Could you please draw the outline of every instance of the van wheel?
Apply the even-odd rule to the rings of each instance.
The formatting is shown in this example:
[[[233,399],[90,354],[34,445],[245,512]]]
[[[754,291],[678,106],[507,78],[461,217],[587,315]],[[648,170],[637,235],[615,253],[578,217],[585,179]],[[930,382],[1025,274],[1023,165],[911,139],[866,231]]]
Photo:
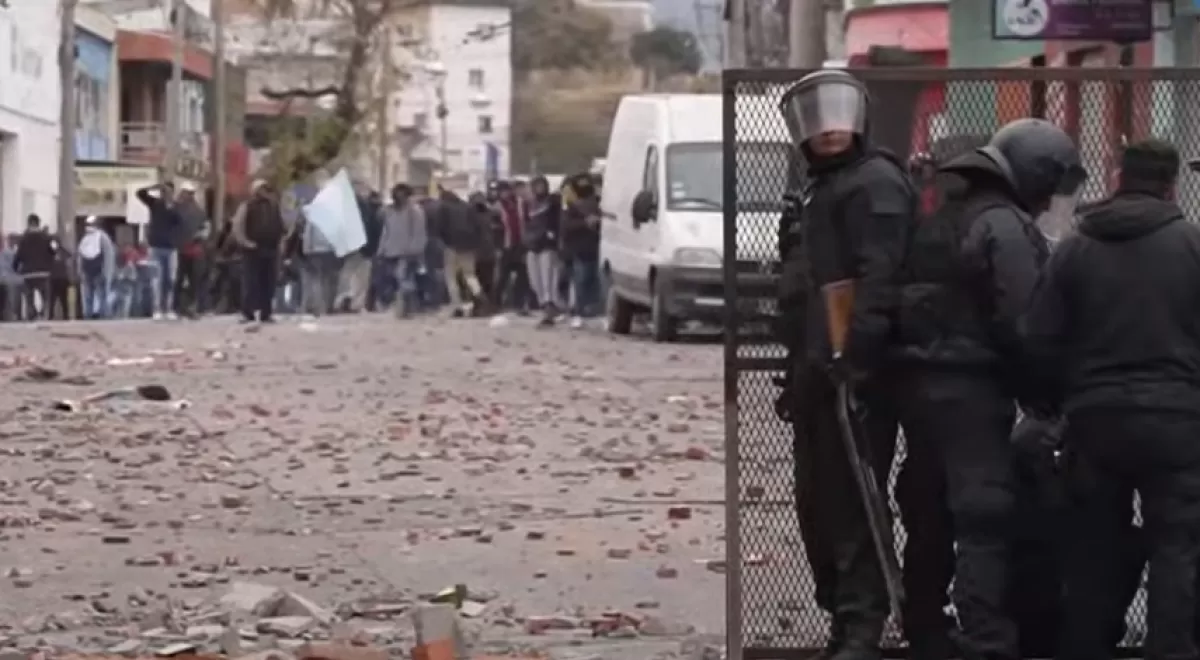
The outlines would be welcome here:
[[[616,292],[615,288],[609,285],[606,303],[607,326],[610,333],[621,335],[628,335],[631,331],[634,312],[633,306]]]
[[[664,297],[660,286],[656,284],[654,290],[651,307],[651,334],[654,341],[660,343],[665,343],[674,341],[677,335],[678,321],[668,314]]]

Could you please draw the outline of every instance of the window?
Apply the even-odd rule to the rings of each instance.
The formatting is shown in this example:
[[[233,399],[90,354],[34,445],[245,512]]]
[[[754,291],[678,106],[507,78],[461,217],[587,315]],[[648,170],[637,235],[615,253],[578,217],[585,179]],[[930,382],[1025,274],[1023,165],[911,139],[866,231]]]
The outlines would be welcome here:
[[[677,210],[721,212],[723,205],[723,188],[722,145],[718,142],[682,143],[669,146],[666,153],[667,208]],[[743,142],[736,145],[735,150],[738,171],[757,173],[761,175],[739,177],[736,192],[739,209],[753,212],[775,210],[781,202],[788,177],[779,174],[787,172],[792,162],[790,144],[779,142]]]
[[[478,132],[482,134],[491,134],[493,131],[493,117],[486,115],[482,115],[478,117]]]
[[[468,84],[472,89],[483,90],[485,86],[485,72],[481,69],[471,69],[468,73]]]
[[[653,192],[656,199],[661,199],[659,194],[657,173],[659,157],[656,146],[650,146],[647,151],[644,167],[643,175],[642,190]]]

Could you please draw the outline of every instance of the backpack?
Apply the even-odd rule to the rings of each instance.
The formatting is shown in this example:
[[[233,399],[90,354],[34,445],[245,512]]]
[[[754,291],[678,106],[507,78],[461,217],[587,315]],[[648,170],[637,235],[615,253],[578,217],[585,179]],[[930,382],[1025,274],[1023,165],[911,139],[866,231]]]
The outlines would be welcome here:
[[[104,262],[103,239],[99,231],[93,231],[84,236],[79,246],[79,252],[82,274],[89,278],[102,277],[104,270]]]

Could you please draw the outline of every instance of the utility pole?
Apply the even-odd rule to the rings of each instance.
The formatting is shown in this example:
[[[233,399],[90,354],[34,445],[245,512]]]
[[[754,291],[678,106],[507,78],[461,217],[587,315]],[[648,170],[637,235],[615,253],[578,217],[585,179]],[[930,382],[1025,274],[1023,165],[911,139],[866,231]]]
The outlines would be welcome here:
[[[725,14],[725,68],[743,68],[747,65],[746,50],[746,9],[745,0],[726,0]]]
[[[167,179],[173,181],[178,171],[181,136],[182,84],[182,73],[186,35],[186,12],[188,8],[185,0],[170,0],[169,18],[172,23],[173,46],[171,79],[168,85],[166,109],[166,150],[165,167]]]
[[[75,89],[76,60],[75,17],[78,0],[62,0],[60,6],[61,19],[60,30],[60,43],[58,52],[61,90],[59,119],[60,128],[58,204],[58,228],[63,234],[68,244],[74,244],[75,236],[75,135],[76,126]]]
[[[789,56],[788,63],[791,68],[806,69],[814,69],[821,68],[827,58],[826,36],[826,8],[824,2],[817,0],[791,0],[788,29],[789,41]]]
[[[214,34],[213,55],[214,71],[211,95],[215,108],[213,123],[214,138],[212,147],[211,166],[215,173],[213,204],[211,211],[211,217],[215,226],[221,226],[225,220],[225,200],[227,192],[226,152],[227,146],[227,105],[224,20],[224,0],[211,0],[210,9],[211,18],[214,24]]]

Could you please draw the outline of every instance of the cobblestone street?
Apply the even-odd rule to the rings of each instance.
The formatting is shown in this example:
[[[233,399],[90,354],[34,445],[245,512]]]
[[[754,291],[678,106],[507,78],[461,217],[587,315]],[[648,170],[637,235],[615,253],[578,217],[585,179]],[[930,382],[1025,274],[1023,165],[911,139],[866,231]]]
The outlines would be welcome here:
[[[288,611],[313,620],[257,623],[241,633],[246,647],[269,635],[280,644],[352,633],[405,653],[413,642],[410,609],[448,586],[466,585],[463,622],[474,649],[543,650],[555,657],[610,658],[668,656],[723,627],[721,349],[709,342],[662,347],[637,338],[614,339],[598,330],[538,330],[522,319],[497,328],[485,321],[397,320],[379,315],[245,327],[223,318],[190,323],[133,322],[7,326],[0,364],[8,382],[0,434],[0,590],[0,647],[54,646],[150,653],[179,642],[215,647],[231,641],[213,609],[255,583],[280,587],[313,611]],[[165,386],[170,401],[147,401],[131,394],[80,405],[80,399],[115,387]]]

